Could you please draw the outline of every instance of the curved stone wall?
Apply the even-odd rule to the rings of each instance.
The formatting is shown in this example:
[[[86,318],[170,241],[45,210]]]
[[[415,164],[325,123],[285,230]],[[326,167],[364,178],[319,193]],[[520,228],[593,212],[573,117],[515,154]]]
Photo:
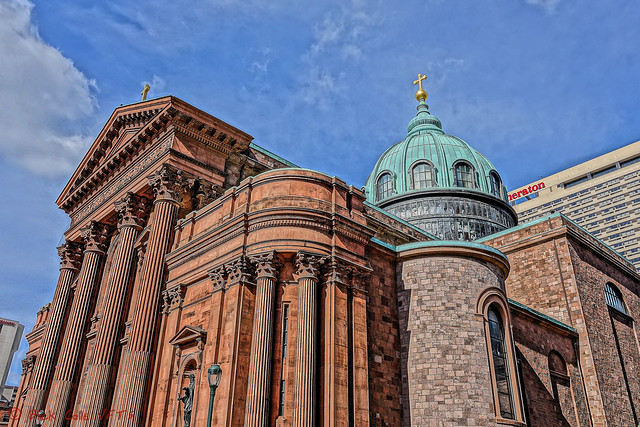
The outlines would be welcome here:
[[[441,425],[446,426],[477,425],[488,426],[497,425],[490,367],[485,334],[485,324],[483,314],[478,312],[478,303],[488,289],[506,302],[504,281],[509,269],[507,258],[496,250],[482,245],[458,242],[427,242],[419,244],[402,245],[398,247],[399,262],[397,268],[403,387],[403,405],[406,409],[403,426]]]

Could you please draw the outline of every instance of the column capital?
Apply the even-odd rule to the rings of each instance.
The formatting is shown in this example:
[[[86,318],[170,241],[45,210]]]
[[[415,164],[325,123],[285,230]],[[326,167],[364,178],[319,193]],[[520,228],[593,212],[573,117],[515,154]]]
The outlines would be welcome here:
[[[112,230],[112,226],[92,220],[88,225],[81,230],[82,237],[85,242],[85,252],[89,251],[105,253]]]
[[[201,178],[192,178],[188,180],[189,186],[192,190],[194,209],[200,209],[209,204],[219,197],[223,193],[222,187],[211,183]]]
[[[127,192],[125,196],[120,200],[114,203],[115,210],[118,216],[118,227],[131,226],[141,228],[143,225],[149,210],[150,204],[149,200],[142,196],[138,196],[131,192]]]
[[[79,270],[82,262],[82,252],[83,246],[80,242],[67,241],[57,248],[59,257],[61,258],[61,269]]]
[[[226,285],[226,271],[224,265],[208,270],[207,273],[209,276],[213,283],[213,292],[220,290],[225,290],[226,288],[225,283]]]
[[[182,202],[185,184],[188,184],[186,179],[184,178],[182,170],[176,169],[165,164],[155,173],[147,177],[148,182],[154,193],[156,201],[161,200],[167,200],[179,204]]]
[[[294,277],[298,280],[305,277],[317,279],[320,271],[321,266],[325,263],[328,258],[327,256],[319,254],[312,254],[300,251],[296,255],[295,267],[296,265],[296,270]]]
[[[282,261],[275,251],[270,251],[268,252],[256,254],[249,257],[251,263],[255,266],[256,272],[256,278],[267,277],[276,280],[278,276],[279,271],[283,264]]]
[[[245,283],[250,281],[252,270],[252,265],[249,260],[245,255],[242,255],[237,258],[225,264],[225,269],[228,275],[229,283],[232,284],[240,282]]]
[[[32,355],[26,357],[21,361],[23,370],[22,375],[24,375],[32,371],[35,363],[35,357]]]
[[[162,293],[163,303],[162,312],[167,313],[172,310],[181,306],[184,300],[186,288],[185,284],[179,284],[163,291]]]

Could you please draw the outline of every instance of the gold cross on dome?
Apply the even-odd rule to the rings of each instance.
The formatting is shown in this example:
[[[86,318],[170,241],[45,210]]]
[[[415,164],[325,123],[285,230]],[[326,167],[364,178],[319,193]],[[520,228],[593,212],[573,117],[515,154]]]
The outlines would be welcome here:
[[[423,75],[419,73],[417,76],[419,78],[412,83],[415,85],[419,85],[419,90],[423,91],[422,82],[422,81],[426,79],[428,77],[425,75]]]

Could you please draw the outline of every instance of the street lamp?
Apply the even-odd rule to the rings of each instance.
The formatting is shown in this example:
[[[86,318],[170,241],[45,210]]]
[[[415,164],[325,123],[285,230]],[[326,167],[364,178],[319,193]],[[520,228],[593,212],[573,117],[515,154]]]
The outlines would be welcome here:
[[[42,426],[43,425],[46,414],[45,410],[40,410],[37,416],[36,417],[35,426],[38,427]]]
[[[216,390],[219,385],[221,379],[222,371],[220,365],[216,363],[211,366],[207,371],[208,375],[208,380],[210,388],[210,396],[208,416],[207,427],[211,427],[213,407],[214,398],[215,396]]]

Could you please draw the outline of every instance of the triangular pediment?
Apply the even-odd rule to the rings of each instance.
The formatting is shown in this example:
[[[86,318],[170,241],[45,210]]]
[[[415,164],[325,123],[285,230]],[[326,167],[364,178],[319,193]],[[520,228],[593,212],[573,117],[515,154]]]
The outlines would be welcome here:
[[[76,206],[93,193],[120,168],[158,140],[158,136],[171,127],[192,140],[225,154],[247,150],[253,137],[173,96],[168,96],[116,108],[56,201],[59,207],[68,212],[73,211]]]
[[[173,346],[182,346],[199,340],[203,342],[206,342],[207,331],[201,328],[196,326],[186,325],[168,342]]]

